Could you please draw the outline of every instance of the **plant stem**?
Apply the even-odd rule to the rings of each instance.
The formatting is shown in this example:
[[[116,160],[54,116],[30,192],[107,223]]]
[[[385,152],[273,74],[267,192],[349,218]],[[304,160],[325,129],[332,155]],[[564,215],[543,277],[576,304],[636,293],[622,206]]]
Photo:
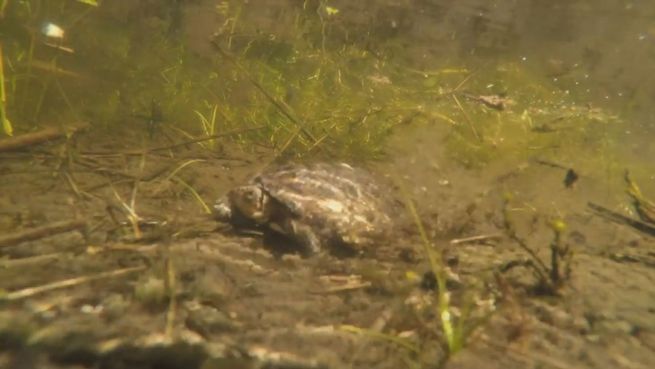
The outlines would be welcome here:
[[[456,332],[452,322],[452,316],[450,309],[449,297],[446,288],[446,279],[444,274],[443,265],[440,255],[434,250],[430,241],[414,204],[404,186],[401,186],[406,198],[407,205],[421,237],[425,253],[428,258],[432,272],[433,272],[437,281],[437,306],[438,314],[442,324],[442,328],[446,341],[449,355],[456,353],[461,347],[461,332]]]
[[[13,130],[12,126],[10,122],[7,118],[6,111],[6,99],[4,75],[3,62],[3,58],[4,58],[2,50],[2,43],[0,43],[0,124],[3,128],[6,135],[11,136],[13,135]],[[6,6],[8,0],[5,0],[1,5],[0,11],[4,11],[4,7]],[[1,12],[0,15],[4,15]]]

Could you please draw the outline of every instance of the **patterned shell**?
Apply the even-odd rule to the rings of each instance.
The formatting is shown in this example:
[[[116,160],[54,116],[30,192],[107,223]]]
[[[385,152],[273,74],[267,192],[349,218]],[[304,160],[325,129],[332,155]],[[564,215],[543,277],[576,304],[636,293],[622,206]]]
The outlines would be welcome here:
[[[355,248],[369,247],[389,232],[391,223],[388,213],[388,206],[383,199],[388,195],[382,192],[375,179],[369,173],[342,163],[333,164],[321,163],[308,166],[289,165],[261,174],[252,180],[273,198],[290,210],[292,215],[312,228],[316,234],[326,241],[343,243]]]

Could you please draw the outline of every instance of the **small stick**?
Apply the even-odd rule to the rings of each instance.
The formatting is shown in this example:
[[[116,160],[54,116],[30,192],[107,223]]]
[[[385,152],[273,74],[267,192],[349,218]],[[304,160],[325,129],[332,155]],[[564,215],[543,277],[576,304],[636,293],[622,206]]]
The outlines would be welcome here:
[[[449,244],[455,245],[465,243],[471,243],[484,241],[494,239],[499,239],[503,237],[501,234],[492,234],[488,235],[482,235],[467,237],[466,238],[452,239]]]
[[[266,127],[262,126],[257,126],[243,129],[237,129],[213,135],[205,136],[170,145],[144,149],[140,150],[131,150],[119,152],[113,151],[112,152],[106,151],[85,151],[80,153],[84,155],[107,156],[130,155],[128,156],[142,155],[159,151],[176,149],[176,148],[189,145],[196,143],[213,140],[254,131],[261,130]]]
[[[121,276],[127,274],[134,272],[145,270],[147,266],[136,266],[138,267],[133,267],[104,272],[89,276],[72,278],[47,284],[36,287],[32,287],[10,292],[3,296],[0,296],[0,300],[9,301],[15,301],[53,290],[79,285],[97,280]]]
[[[91,79],[78,73],[61,68],[60,68],[53,64],[38,60],[32,60],[30,65],[31,67],[51,73],[53,73],[68,77],[80,78],[85,79]]]
[[[472,72],[465,76],[465,78],[454,88],[449,90],[449,91],[442,93],[437,96],[437,99],[444,97],[451,96],[455,96],[455,95],[473,76],[479,72],[479,69]]]
[[[535,162],[539,164],[555,168],[566,170],[567,170],[570,168],[563,165],[553,162],[545,160],[540,159],[536,159]]]
[[[472,132],[478,141],[482,141],[482,139],[472,122],[467,113],[460,102],[456,95],[451,95],[454,100],[456,104],[464,116],[465,119]]]
[[[452,91],[453,93],[458,91],[480,70],[478,69],[468,74]]]
[[[76,184],[71,175],[67,171],[63,173],[71,189],[75,194],[78,199],[82,198],[84,196],[83,195]]]
[[[49,254],[33,256],[15,259],[6,259],[0,260],[0,268],[6,268],[4,269],[22,267],[40,264],[56,260],[63,256],[63,253],[53,253]]]
[[[636,219],[631,218],[596,204],[589,201],[588,207],[592,209],[595,214],[601,217],[611,221],[629,226],[639,231],[650,235],[655,237],[655,225],[650,224]]]
[[[332,287],[319,291],[312,291],[309,293],[318,294],[328,294],[341,292],[346,291],[351,291],[371,287],[373,283],[366,281],[362,282],[355,282],[351,283],[341,286]]]
[[[60,138],[69,134],[74,133],[86,127],[85,125],[65,129],[61,129],[56,127],[50,127],[34,132],[28,133],[18,136],[0,140],[0,152],[11,151],[21,149],[25,147],[34,145]]]
[[[12,233],[8,235],[0,236],[0,248],[14,245],[20,243],[34,240],[74,230],[84,230],[87,224],[85,220],[76,219],[66,221],[56,222],[46,225]]]

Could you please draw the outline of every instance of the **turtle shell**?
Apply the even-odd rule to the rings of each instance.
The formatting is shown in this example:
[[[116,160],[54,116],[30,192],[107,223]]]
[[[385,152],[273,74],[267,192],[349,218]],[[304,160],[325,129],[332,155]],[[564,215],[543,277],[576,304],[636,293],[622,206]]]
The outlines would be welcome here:
[[[289,165],[263,173],[253,179],[253,184],[259,186],[277,203],[288,211],[278,213],[310,227],[323,243],[342,243],[357,249],[371,246],[389,231],[391,223],[388,213],[388,207],[384,200],[388,194],[383,193],[372,175],[365,171],[343,163],[320,163],[307,166],[301,165]],[[270,220],[275,223],[288,220],[279,218]]]

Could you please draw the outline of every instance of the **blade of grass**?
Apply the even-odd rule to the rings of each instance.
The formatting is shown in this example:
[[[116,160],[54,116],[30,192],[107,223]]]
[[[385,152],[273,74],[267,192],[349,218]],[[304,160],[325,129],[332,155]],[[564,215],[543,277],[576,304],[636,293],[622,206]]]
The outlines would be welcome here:
[[[477,131],[466,111],[463,107],[456,95],[452,95],[452,97],[458,107],[462,113],[465,119],[473,134],[478,141],[482,141],[481,137]]]
[[[185,162],[176,168],[167,176],[165,180],[169,180],[173,177],[181,170],[187,166],[188,166],[195,163],[201,162],[205,162],[205,160],[201,159],[193,159]]]
[[[234,57],[223,50],[216,40],[212,40],[212,44],[218,52],[230,62],[236,66],[246,77],[251,84],[266,97],[267,100],[288,119],[299,127],[302,133],[312,141],[316,141],[312,134],[305,128],[303,123],[298,120],[291,112],[291,109],[288,105],[272,96],[261,84],[254,79],[251,75]]]
[[[7,136],[13,136],[13,128],[11,123],[7,117],[6,112],[6,101],[5,86],[3,62],[4,57],[2,50],[2,45],[0,42],[0,122],[1,120],[3,130]],[[4,12],[4,6],[6,6],[6,3],[2,3],[2,9]]]
[[[187,183],[187,182],[176,176],[176,177],[171,178],[189,190],[193,196],[198,202],[201,206],[205,212],[207,214],[211,214],[212,212],[208,205],[206,203],[193,187]]]
[[[76,0],[79,2],[88,5],[96,7],[98,7],[98,3],[97,0]]]
[[[446,286],[446,280],[441,256],[434,250],[433,246],[428,237],[422,222],[419,216],[416,208],[405,186],[401,182],[400,187],[406,200],[405,200],[410,213],[418,229],[422,241],[424,252],[429,261],[431,269],[437,281],[437,310],[442,326],[442,330],[446,339],[449,355],[456,353],[462,346],[461,342],[462,334],[453,327],[453,321],[450,309],[450,301]]]
[[[113,278],[140,271],[147,269],[147,266],[136,266],[105,272],[98,273],[93,275],[68,279],[54,282],[39,286],[26,288],[0,295],[0,300],[9,301],[15,301],[31,297],[43,293],[55,290],[79,285],[103,279]]]

